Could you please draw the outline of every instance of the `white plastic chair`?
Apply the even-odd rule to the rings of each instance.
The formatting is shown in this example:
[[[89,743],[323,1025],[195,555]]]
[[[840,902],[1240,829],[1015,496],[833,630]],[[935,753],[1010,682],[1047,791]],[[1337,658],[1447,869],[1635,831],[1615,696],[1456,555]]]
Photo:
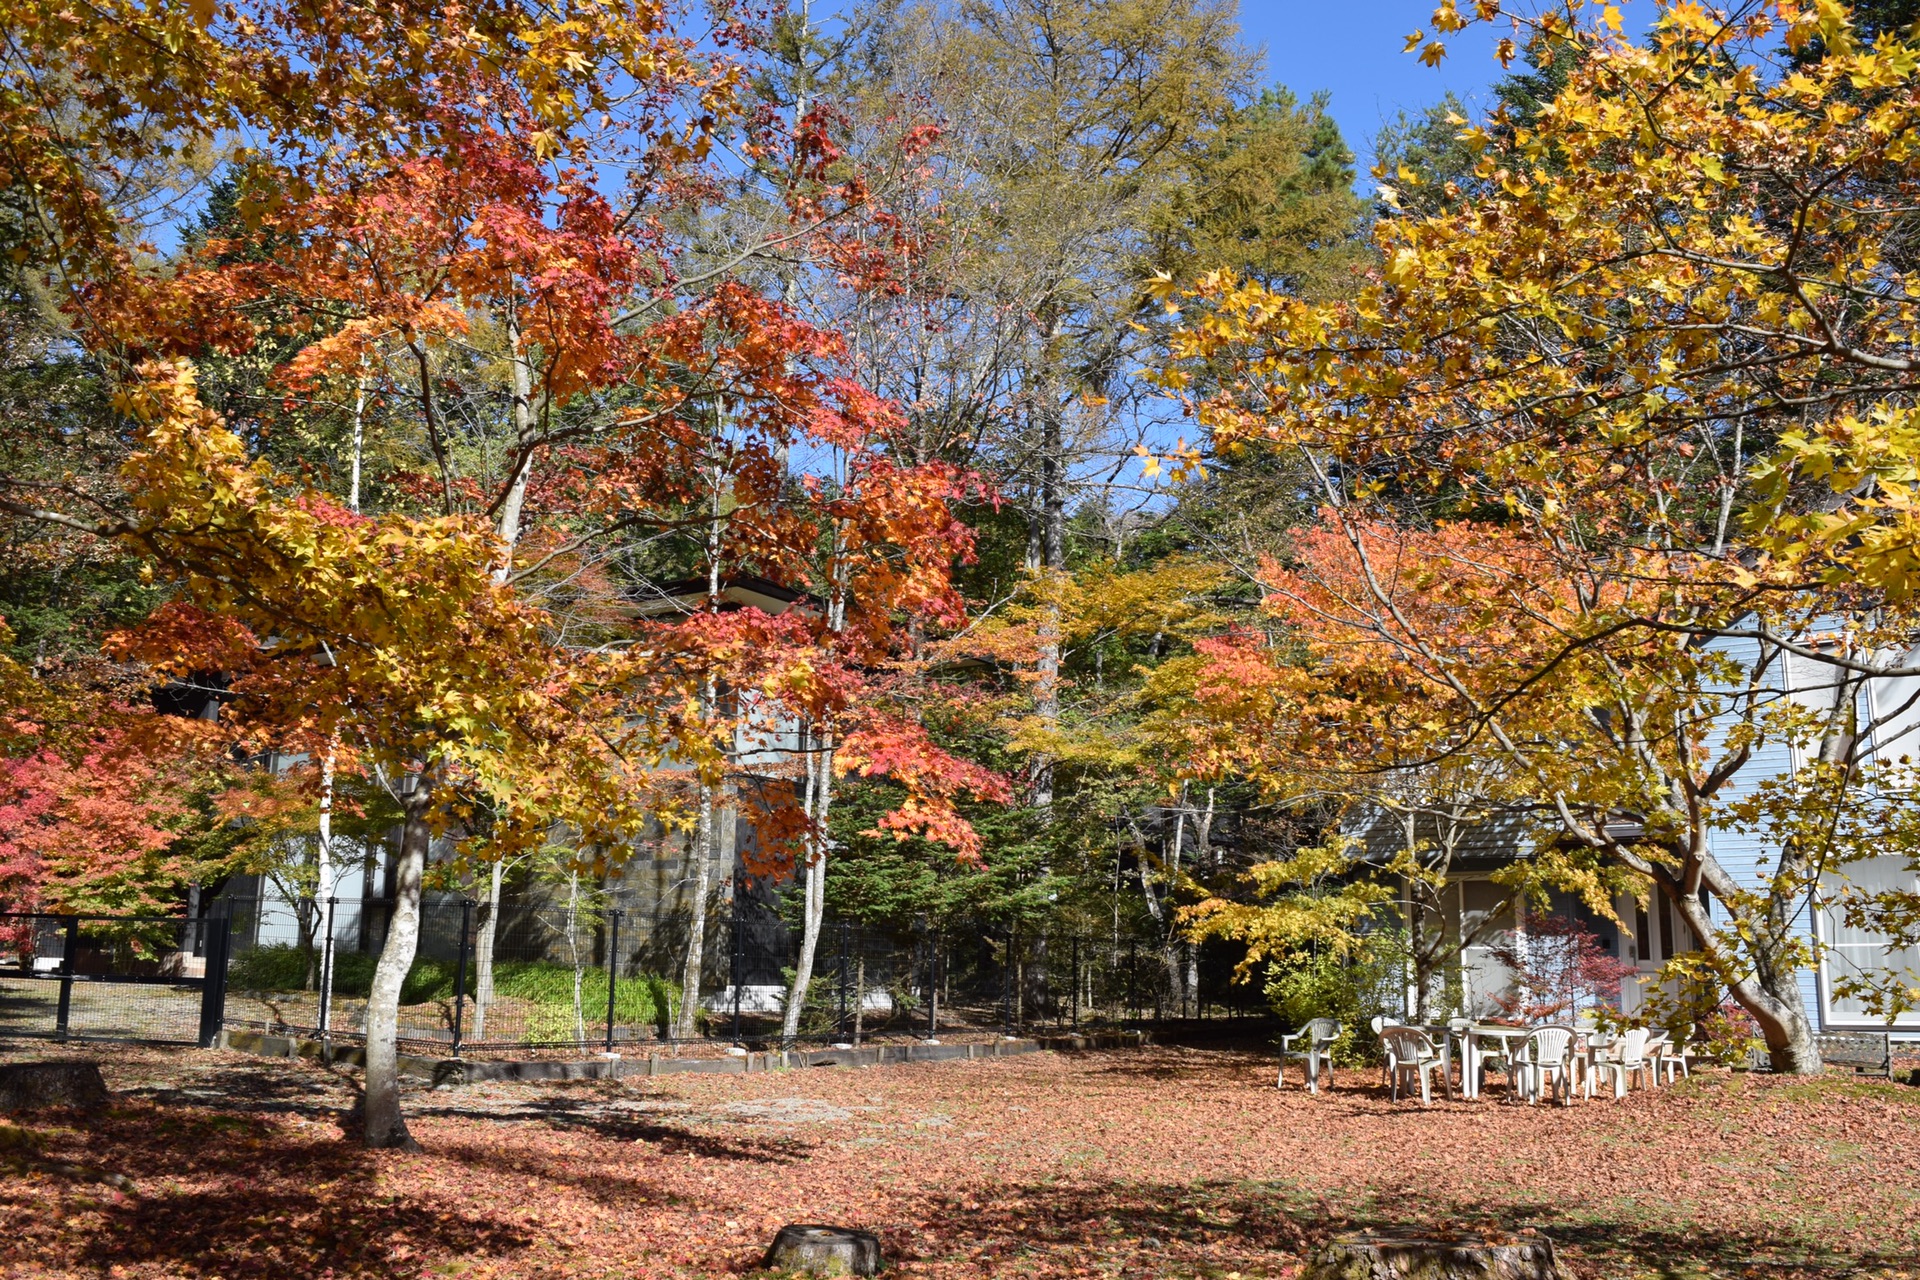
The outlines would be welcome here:
[[[1477,1043],[1474,1052],[1475,1094],[1484,1093],[1486,1088],[1486,1076],[1489,1069],[1506,1075],[1509,1092],[1517,1094],[1522,1087],[1520,1078],[1518,1050],[1512,1041],[1504,1038],[1494,1042],[1499,1047],[1490,1047],[1485,1043],[1490,1037],[1475,1037]]]
[[[1395,1018],[1385,1015],[1375,1015],[1370,1020],[1369,1024],[1371,1033],[1377,1038],[1384,1029],[1390,1027],[1404,1025]],[[1383,1062],[1382,1084],[1390,1087],[1391,1081]]]
[[[1656,1031],[1647,1042],[1647,1056],[1653,1063],[1649,1072],[1655,1084],[1669,1084],[1688,1075],[1686,1067],[1686,1041],[1676,1045],[1666,1031]]]
[[[1451,1077],[1444,1069],[1444,1064],[1429,1037],[1419,1030],[1405,1027],[1386,1027],[1379,1034],[1391,1081],[1391,1097],[1397,1102],[1403,1080],[1410,1075],[1417,1079],[1423,1106],[1431,1104],[1429,1074],[1439,1072],[1449,1101],[1453,1096]]]
[[[1574,1029],[1559,1024],[1536,1028],[1520,1049],[1515,1066],[1516,1080],[1529,1105],[1534,1104],[1550,1088],[1565,1106],[1571,1101]]]
[[[1686,1056],[1687,1045],[1683,1042],[1677,1045],[1673,1044],[1668,1034],[1663,1032],[1649,1040],[1647,1051],[1652,1059],[1652,1076],[1656,1084],[1670,1084],[1677,1078],[1690,1078]]]
[[[1458,1067],[1463,1095],[1469,1098],[1474,1096],[1472,1073],[1473,1067],[1473,1048],[1471,1035],[1472,1019],[1465,1016],[1456,1016],[1448,1019],[1446,1023],[1447,1032],[1456,1048],[1459,1059]]]
[[[1308,1092],[1318,1094],[1317,1083],[1323,1064],[1331,1087],[1333,1082],[1332,1047],[1342,1033],[1341,1023],[1331,1018],[1317,1018],[1309,1021],[1301,1031],[1281,1036],[1281,1059],[1278,1087],[1284,1087],[1284,1071],[1287,1060],[1300,1060],[1306,1064]],[[1307,1045],[1301,1049],[1292,1048],[1292,1042],[1305,1039]]]
[[[1653,1067],[1645,1052],[1650,1033],[1645,1028],[1634,1028],[1621,1034],[1603,1051],[1595,1055],[1592,1065],[1594,1074],[1588,1078],[1588,1096],[1592,1093],[1594,1076],[1604,1075],[1612,1078],[1616,1099],[1626,1096],[1630,1075],[1640,1073],[1644,1085]]]

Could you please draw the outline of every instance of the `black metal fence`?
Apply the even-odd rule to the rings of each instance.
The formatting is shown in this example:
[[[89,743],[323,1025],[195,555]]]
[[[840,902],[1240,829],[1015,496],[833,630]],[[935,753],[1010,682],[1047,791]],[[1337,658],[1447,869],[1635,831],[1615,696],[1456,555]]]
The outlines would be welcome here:
[[[954,921],[897,929],[830,919],[818,937],[808,995],[789,1036],[785,1013],[801,940],[771,904],[745,896],[714,911],[701,940],[697,1005],[690,1020],[680,1005],[689,940],[687,922],[613,902],[480,904],[451,894],[430,894],[422,904],[418,949],[401,989],[399,1033],[407,1051],[435,1055],[506,1056],[542,1051],[616,1052],[703,1043],[747,1046],[1013,1035],[1235,1013],[1228,966],[1188,947]],[[212,1045],[224,1027],[351,1041],[364,1035],[367,1000],[394,911],[390,900],[215,898],[198,919],[0,913],[0,1034]]]
[[[504,904],[490,921],[488,906],[452,895],[430,895],[422,904],[419,948],[401,993],[400,1038],[412,1052],[492,1056],[547,1050],[615,1052],[698,1041],[758,1047],[788,1040],[784,1010],[801,949],[798,934],[770,905],[745,897],[712,913],[701,943],[699,1002],[690,1021],[681,1007],[688,937],[684,918],[662,918],[621,905]],[[1058,935],[965,922],[900,929],[830,919],[818,938],[809,992],[790,1039],[818,1043],[1065,1030],[1225,1012],[1225,973],[1199,964],[1186,947]],[[386,900],[222,899],[216,906],[232,919],[233,941],[224,1019],[229,1027],[349,1040],[363,1034],[366,999],[393,910]]]
[[[213,1045],[221,1031],[229,934],[227,920],[0,912],[0,1035]]]

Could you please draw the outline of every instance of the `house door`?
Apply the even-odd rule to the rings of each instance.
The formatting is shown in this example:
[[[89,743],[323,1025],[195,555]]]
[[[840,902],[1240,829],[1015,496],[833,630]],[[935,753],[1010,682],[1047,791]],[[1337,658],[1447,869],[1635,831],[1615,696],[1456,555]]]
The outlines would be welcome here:
[[[1659,974],[1664,964],[1674,956],[1697,948],[1691,932],[1674,911],[1671,901],[1656,889],[1644,908],[1628,897],[1615,904],[1620,917],[1631,925],[1633,937],[1623,940],[1623,952],[1630,948],[1635,976],[1622,984],[1622,1008],[1631,1016],[1644,1005],[1647,993],[1660,985]]]

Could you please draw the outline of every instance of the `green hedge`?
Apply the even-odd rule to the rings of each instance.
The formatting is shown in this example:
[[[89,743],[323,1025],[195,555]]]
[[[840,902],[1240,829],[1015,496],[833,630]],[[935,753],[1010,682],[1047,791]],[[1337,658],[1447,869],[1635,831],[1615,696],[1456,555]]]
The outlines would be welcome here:
[[[570,1028],[572,1015],[573,969],[548,962],[499,961],[494,964],[495,995],[523,1000],[563,1017]],[[229,967],[229,987],[234,990],[296,991],[304,988],[308,971],[308,955],[292,944],[275,944],[244,952]],[[621,979],[616,990],[616,1022],[628,1025],[657,1025],[663,1021],[659,1004],[673,1005],[669,987],[664,980],[651,974]],[[453,962],[418,957],[410,968],[401,996],[402,1005],[452,999],[456,975]],[[335,994],[363,998],[369,994],[377,957],[345,951],[335,953]],[[607,973],[600,967],[582,973],[582,1002],[587,1023],[604,1025],[607,997]],[[471,964],[466,977],[470,996],[476,977]]]

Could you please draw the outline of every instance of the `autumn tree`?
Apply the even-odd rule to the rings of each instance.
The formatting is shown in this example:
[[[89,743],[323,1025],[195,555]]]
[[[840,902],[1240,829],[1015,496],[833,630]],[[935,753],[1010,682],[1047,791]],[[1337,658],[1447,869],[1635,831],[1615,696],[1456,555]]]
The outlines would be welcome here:
[[[1864,681],[1911,668],[1910,327],[1902,247],[1915,175],[1907,139],[1920,99],[1916,54],[1900,34],[1858,39],[1842,5],[1773,3],[1721,18],[1689,4],[1666,7],[1645,44],[1622,38],[1611,10],[1585,28],[1555,9],[1532,21],[1534,38],[1575,46],[1565,85],[1528,125],[1462,127],[1483,187],[1453,207],[1380,225],[1378,278],[1352,303],[1313,305],[1222,274],[1189,303],[1205,315],[1174,343],[1175,362],[1233,374],[1195,406],[1217,445],[1289,449],[1308,461],[1331,517],[1349,540],[1378,611],[1393,620],[1393,658],[1453,704],[1452,721],[1553,815],[1568,884],[1621,867],[1655,886],[1700,942],[1703,960],[1759,1023],[1778,1069],[1810,1072],[1820,1065],[1795,975],[1811,958],[1793,924],[1828,865],[1829,850],[1807,843],[1785,847],[1758,891],[1740,883],[1713,852],[1712,831],[1782,746],[1855,777],[1875,731],[1892,732],[1902,707],[1863,725],[1852,710]],[[1487,627],[1528,626],[1545,644],[1493,682],[1455,661],[1431,630],[1400,614],[1358,530],[1385,510],[1430,521],[1478,517],[1526,552],[1527,581],[1555,602],[1549,611],[1525,604],[1509,572],[1492,572],[1475,608]],[[1448,3],[1436,11],[1434,45],[1470,20]],[[1805,50],[1818,38],[1825,54],[1794,68],[1775,65],[1775,49]]]
[[[66,305],[76,336],[106,369],[124,449],[99,487],[11,482],[2,500],[9,515],[131,550],[173,598],[115,639],[114,653],[159,675],[222,672],[233,728],[255,744],[309,755],[389,789],[403,813],[395,908],[369,1004],[366,1139],[372,1145],[407,1145],[393,1060],[398,997],[418,936],[419,896],[430,844],[443,836],[465,857],[493,861],[565,831],[577,867],[612,866],[648,823],[693,824],[685,783],[720,784],[733,720],[706,692],[723,679],[836,734],[843,768],[901,777],[906,797],[891,824],[966,844],[953,793],[992,784],[888,719],[885,699],[862,697],[861,677],[887,649],[895,610],[942,616],[955,605],[945,575],[966,544],[944,503],[966,481],[949,470],[896,466],[870,443],[889,408],[836,375],[840,344],[747,290],[680,286],[663,211],[704,188],[697,164],[738,80],[738,66],[673,34],[660,11],[615,9],[566,23],[514,10],[421,14],[397,28],[369,10],[290,13],[271,8],[199,22],[191,11],[40,14],[10,74],[75,76],[82,128],[54,132],[13,101],[26,139],[10,181],[40,185],[47,257],[74,281]],[[273,130],[279,150],[238,155],[234,214],[159,274],[125,251],[118,214],[90,197],[86,173],[244,121]],[[708,531],[713,562],[801,572],[830,544],[822,572],[839,604],[831,624],[708,613],[672,625],[635,623],[616,571],[637,541],[687,527]],[[274,465],[274,429],[331,416],[348,430],[348,471]],[[369,404],[377,405],[399,467],[370,511],[358,483]],[[252,359],[260,365],[217,412],[202,395],[198,367]],[[792,480],[782,461],[796,444],[835,457],[838,473]],[[142,63],[140,76],[99,79],[160,37],[177,56]],[[137,138],[117,126],[130,84],[151,125]],[[788,825],[803,840],[816,822],[800,813]]]
[[[1496,682],[1519,678],[1543,651],[1538,631],[1493,625],[1482,598],[1501,595],[1515,612],[1558,613],[1553,593],[1529,581],[1528,548],[1483,525],[1415,532],[1380,522],[1343,527],[1337,519],[1292,533],[1285,553],[1261,560],[1255,578],[1263,594],[1258,616],[1226,634],[1201,640],[1187,688],[1160,730],[1168,753],[1190,777],[1246,779],[1267,802],[1328,816],[1311,858],[1295,855],[1253,868],[1254,902],[1217,892],[1188,909],[1187,920],[1204,935],[1235,937],[1280,960],[1321,945],[1358,951],[1369,931],[1404,931],[1413,1012],[1424,1016],[1441,997],[1466,948],[1486,943],[1504,915],[1543,891],[1519,866],[1502,875],[1507,899],[1471,929],[1454,920],[1460,849],[1485,827],[1523,833],[1532,823],[1534,803],[1501,762],[1473,749],[1450,692],[1436,688],[1399,660],[1399,645],[1421,634],[1451,663]],[[1610,882],[1589,895],[1608,901],[1620,885]]]

